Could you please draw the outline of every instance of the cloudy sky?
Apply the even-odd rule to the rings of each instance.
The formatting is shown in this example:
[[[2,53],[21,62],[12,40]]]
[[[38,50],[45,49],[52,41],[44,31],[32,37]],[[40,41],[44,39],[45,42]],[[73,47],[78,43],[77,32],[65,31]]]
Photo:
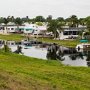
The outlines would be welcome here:
[[[90,0],[1,0],[0,5],[0,16],[4,16],[6,17],[10,15],[11,16],[16,16],[14,17],[21,16],[19,17],[30,16],[28,17],[32,18],[36,16],[41,15],[45,17],[49,16],[47,15],[52,15],[54,18],[61,17],[67,18],[68,17],[71,15],[77,15],[79,17],[83,17],[90,16]]]

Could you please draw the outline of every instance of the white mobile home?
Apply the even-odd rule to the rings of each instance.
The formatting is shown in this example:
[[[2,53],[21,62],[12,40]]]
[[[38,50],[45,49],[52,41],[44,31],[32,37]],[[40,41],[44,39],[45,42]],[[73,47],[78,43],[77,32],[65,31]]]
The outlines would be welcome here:
[[[37,26],[34,24],[25,24],[24,29],[24,33],[27,34],[32,34],[36,29],[37,31]]]
[[[81,28],[77,27],[79,28],[64,28],[64,30],[60,32],[59,33],[59,38],[60,40],[69,39],[74,39],[78,37],[80,31],[82,31],[86,29],[86,27]]]
[[[45,36],[47,31],[47,27],[45,26],[37,26],[36,30],[34,30],[33,35],[35,37],[41,37]]]

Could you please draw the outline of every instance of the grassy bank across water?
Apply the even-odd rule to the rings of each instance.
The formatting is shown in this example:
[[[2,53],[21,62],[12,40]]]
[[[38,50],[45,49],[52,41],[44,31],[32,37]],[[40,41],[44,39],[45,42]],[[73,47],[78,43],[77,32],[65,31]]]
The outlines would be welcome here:
[[[15,34],[5,35],[1,35],[0,33],[0,39],[7,40],[13,40],[11,41],[15,40],[13,41],[19,41],[26,38],[23,36],[21,35],[23,34]]]
[[[53,43],[57,43],[57,44],[69,47],[74,47],[81,42],[78,41],[80,40],[56,40],[48,38],[39,38],[38,40],[42,41],[43,42]]]
[[[41,39],[43,38],[38,38],[37,40],[48,43],[56,43],[60,45],[71,47],[75,47],[79,42],[78,40],[54,40],[49,38],[45,38]],[[6,40],[10,40],[19,41],[26,38],[25,37],[25,36],[20,35],[22,34],[11,34],[9,35],[0,35],[0,39]],[[32,39],[31,37],[30,39]]]
[[[90,90],[90,68],[84,67],[76,67],[66,66],[62,65],[59,61],[48,60],[44,60],[33,58],[28,57],[20,55],[10,53],[6,53],[2,52],[0,54],[0,90]]]

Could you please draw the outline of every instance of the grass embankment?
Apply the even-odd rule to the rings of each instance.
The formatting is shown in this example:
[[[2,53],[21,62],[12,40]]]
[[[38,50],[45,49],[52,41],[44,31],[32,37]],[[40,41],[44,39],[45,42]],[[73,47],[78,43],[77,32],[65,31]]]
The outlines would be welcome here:
[[[1,35],[0,33],[0,39],[7,40],[13,40],[11,41],[15,40],[13,41],[19,41],[25,38],[25,37],[20,34],[15,34],[5,35]]]
[[[78,41],[80,40],[54,40],[49,38],[45,38],[41,39],[43,38],[38,38],[37,40],[48,43],[57,43],[57,44],[69,47],[74,47],[81,42]],[[20,35],[22,34],[12,34],[8,35],[0,35],[0,39],[6,40],[10,40],[19,41],[26,38],[27,37]],[[31,37],[31,39],[32,39],[32,38]]]
[[[57,43],[57,44],[69,47],[74,47],[81,42],[78,41],[80,40],[55,40],[47,38],[42,38],[44,39],[41,38],[37,39],[43,42],[53,43]]]
[[[0,90],[90,90],[90,68],[84,67],[73,67],[61,65],[58,61],[47,61],[39,59],[32,58],[24,56],[8,53],[0,53]]]

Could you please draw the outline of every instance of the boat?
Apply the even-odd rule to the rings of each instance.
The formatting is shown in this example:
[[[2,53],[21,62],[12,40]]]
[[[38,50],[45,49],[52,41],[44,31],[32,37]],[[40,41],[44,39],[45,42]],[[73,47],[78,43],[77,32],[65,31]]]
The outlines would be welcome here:
[[[76,47],[76,49],[90,49],[90,44],[88,43],[81,43],[83,44],[78,44]]]
[[[76,47],[76,49],[90,49],[90,42],[89,44],[87,39],[82,39],[80,40],[81,44],[78,44]]]

